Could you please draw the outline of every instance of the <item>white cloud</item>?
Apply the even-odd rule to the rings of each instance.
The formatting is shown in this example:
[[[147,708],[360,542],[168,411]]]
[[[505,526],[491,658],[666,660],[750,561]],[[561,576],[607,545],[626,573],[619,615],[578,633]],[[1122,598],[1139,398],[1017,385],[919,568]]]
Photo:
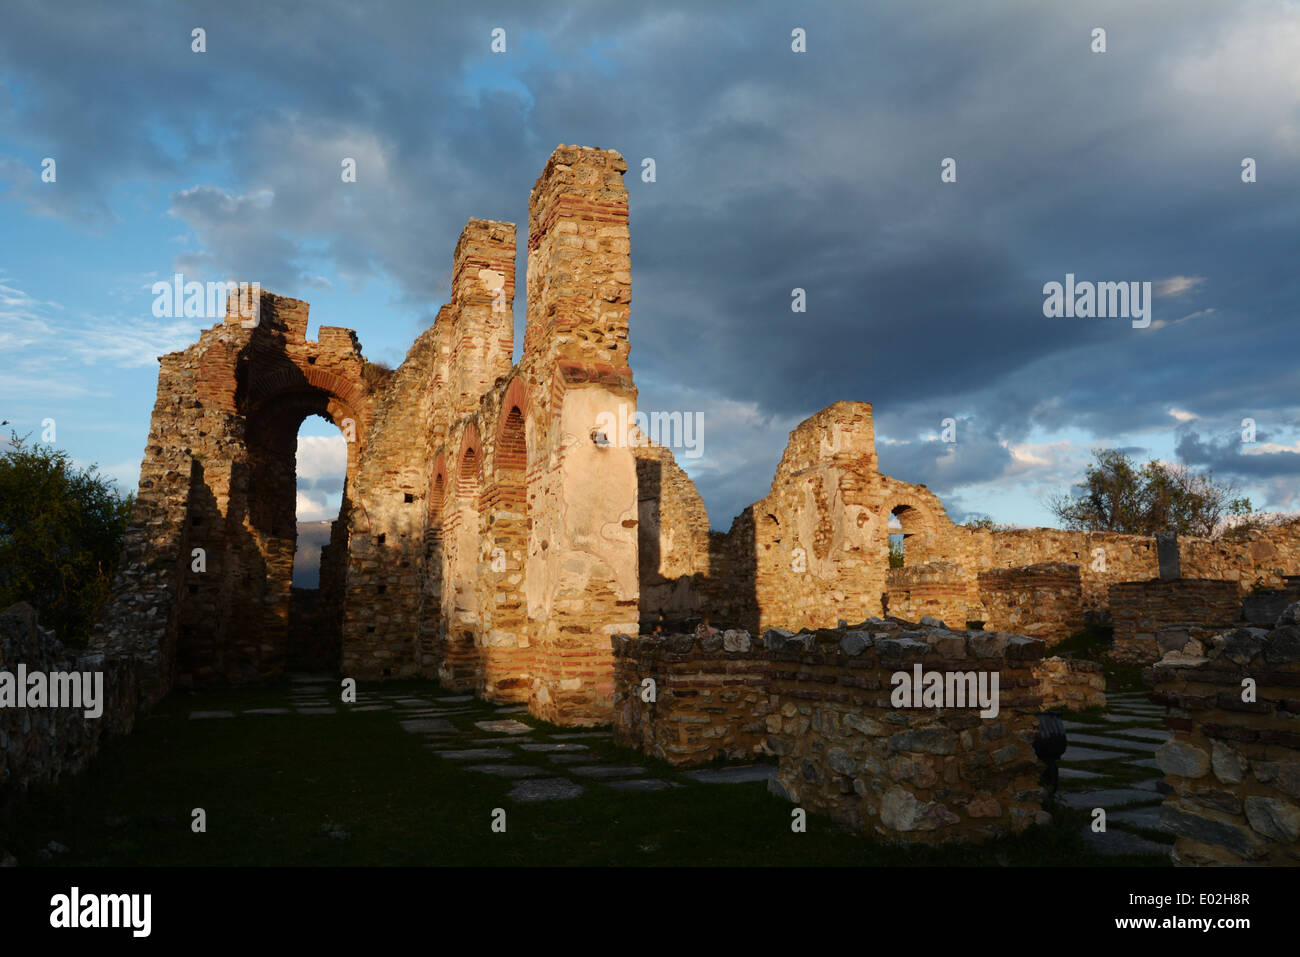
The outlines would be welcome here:
[[[296,497],[296,518],[298,522],[310,522],[335,519],[339,510],[336,505],[332,511],[324,500],[317,501],[304,492],[299,490]]]
[[[1300,440],[1290,445],[1285,445],[1273,442],[1256,443],[1242,446],[1240,451],[1245,455],[1262,455],[1286,452],[1295,453],[1300,453]]]
[[[79,316],[53,315],[64,310],[58,303],[35,300],[13,285],[0,281],[0,350],[10,354],[24,349],[23,368],[40,376],[41,394],[82,395],[91,392],[78,384],[59,383],[59,371],[69,357],[91,366],[110,365],[125,368],[152,366],[158,356],[184,348],[196,340],[203,326],[193,321],[156,319],[150,313],[135,317],[83,315]],[[19,380],[8,375],[2,387],[8,392],[21,391]]]
[[[1187,112],[1201,130],[1214,130],[1214,137],[1204,137],[1205,144],[1255,143],[1254,150],[1265,151],[1275,145],[1296,155],[1300,150],[1300,11],[1296,4],[1277,1],[1251,4],[1250,10],[1220,21],[1213,29],[1202,32],[1197,43],[1190,44],[1161,71],[1160,93],[1170,94],[1181,104],[1195,107]],[[1272,134],[1271,140],[1258,138],[1262,130]]]
[[[311,482],[321,478],[339,476],[345,473],[347,462],[347,445],[341,433],[331,436],[299,435],[297,442],[297,475],[300,482],[305,481]]]
[[[1155,296],[1160,298],[1181,296],[1205,283],[1204,277],[1182,276],[1181,275],[1154,281],[1153,286]]]

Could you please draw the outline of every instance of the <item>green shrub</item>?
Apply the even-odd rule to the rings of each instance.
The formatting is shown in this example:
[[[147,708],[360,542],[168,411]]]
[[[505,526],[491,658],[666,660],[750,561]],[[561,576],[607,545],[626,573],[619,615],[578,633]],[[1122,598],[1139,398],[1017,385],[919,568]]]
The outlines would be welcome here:
[[[94,465],[78,470],[67,453],[49,446],[29,445],[13,433],[8,447],[0,453],[0,609],[22,600],[34,605],[43,626],[51,628],[66,645],[83,647],[109,596],[131,510],[132,496],[122,497]]]

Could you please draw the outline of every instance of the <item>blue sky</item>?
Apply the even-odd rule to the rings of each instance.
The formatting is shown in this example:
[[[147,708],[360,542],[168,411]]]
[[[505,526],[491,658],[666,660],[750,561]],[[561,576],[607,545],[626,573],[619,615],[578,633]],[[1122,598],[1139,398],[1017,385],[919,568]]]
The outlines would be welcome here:
[[[632,357],[642,409],[693,412],[704,421],[703,457],[679,459],[697,481],[717,528],[765,493],[792,427],[838,398],[873,402],[882,471],[935,489],[956,519],[983,512],[1007,524],[1051,524],[1041,499],[1077,480],[1094,446],[1186,462],[1238,482],[1259,508],[1300,510],[1300,367],[1296,342],[1300,234],[1300,4],[1219,0],[956,4],[616,3],[374,4],[7,3],[0,59],[0,416],[23,434],[54,418],[57,444],[134,488],[154,397],[157,355],[187,346],[211,320],[154,318],[150,285],[179,271],[198,281],[238,278],[311,302],[313,323],[354,327],[369,357],[395,365],[446,299],[453,244],[469,216],[527,223],[528,191],[549,154],[561,142],[619,149],[629,160],[633,270]],[[1042,286],[1069,273],[1086,280],[1153,282],[1153,323],[1044,317]],[[308,420],[300,458],[300,518],[321,517],[337,504],[338,443],[327,423]],[[339,181],[342,157],[357,159],[357,183]],[[790,312],[792,288],[807,290],[808,312]],[[957,182],[940,182],[942,158],[957,159]],[[1257,160],[1257,183],[1241,182],[1242,158]],[[791,51],[793,28],[807,30],[807,53]],[[1107,29],[1107,52],[1091,51],[1093,28]],[[191,51],[193,28],[206,29],[207,53]],[[1241,443],[1242,419],[1257,422],[1257,442]],[[43,158],[56,159],[57,182],[41,182]],[[957,420],[957,442],[939,440],[945,418]],[[491,52],[493,28],[506,30],[506,53]],[[643,157],[656,159],[656,182],[639,177]]]

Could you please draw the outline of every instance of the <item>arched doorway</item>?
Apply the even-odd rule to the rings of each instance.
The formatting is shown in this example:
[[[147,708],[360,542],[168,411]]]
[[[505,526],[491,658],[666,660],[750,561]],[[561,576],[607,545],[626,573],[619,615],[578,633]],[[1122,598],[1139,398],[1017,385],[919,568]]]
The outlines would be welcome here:
[[[341,661],[343,612],[348,555],[349,493],[359,453],[361,424],[352,404],[343,396],[314,384],[307,376],[286,371],[271,380],[275,388],[251,389],[245,432],[247,462],[243,485],[244,528],[251,546],[237,561],[242,576],[231,596],[236,602],[248,605],[246,626],[280,666],[271,670],[336,671]],[[299,538],[299,437],[307,420],[306,436],[320,436],[333,450],[334,482],[322,500],[337,508],[326,528],[317,526],[311,533],[321,546],[316,589],[294,588]]]
[[[341,605],[347,557],[347,523],[340,519],[347,477],[347,444],[342,431],[322,416],[307,416],[299,427],[295,460],[296,484],[294,529],[296,534],[290,607],[287,666],[296,671],[331,671],[338,667],[341,648]]]

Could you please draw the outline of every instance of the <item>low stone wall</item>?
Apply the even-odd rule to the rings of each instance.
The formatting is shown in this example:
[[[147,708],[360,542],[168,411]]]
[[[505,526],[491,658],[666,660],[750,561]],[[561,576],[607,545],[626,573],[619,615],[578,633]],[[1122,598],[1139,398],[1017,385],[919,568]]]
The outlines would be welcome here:
[[[1114,629],[1114,658],[1126,661],[1152,662],[1159,658],[1163,650],[1157,640],[1162,630],[1191,626],[1215,629],[1230,627],[1242,618],[1242,594],[1237,582],[1203,579],[1178,579],[1123,582],[1109,587],[1109,603]],[[1182,646],[1176,637],[1171,640]]]
[[[1041,640],[997,632],[957,632],[876,618],[855,627],[793,633],[768,629],[760,644],[741,631],[642,637],[615,636],[615,740],[677,764],[698,763],[720,756],[779,755],[775,790],[801,806],[886,839],[940,841],[983,838],[1018,831],[1044,818],[1037,778],[1041,769],[1031,749],[1041,702],[1036,668],[1046,648]],[[981,717],[978,708],[901,708],[890,703],[895,673],[913,674],[916,665],[924,672],[971,672],[998,675],[998,715]]]
[[[1285,583],[1282,588],[1272,589],[1253,589],[1245,597],[1242,604],[1242,617],[1248,624],[1271,626],[1289,605],[1300,600],[1300,577],[1291,576],[1284,579]]]
[[[767,719],[776,709],[768,688],[772,661],[755,648],[750,635],[743,630],[699,635],[688,634],[639,638],[619,635],[613,638],[615,687],[614,698],[614,740],[676,765],[701,764],[721,757],[737,759],[772,753],[766,743]]]
[[[972,615],[982,615],[968,570],[956,563],[937,561],[918,565],[890,569],[887,580],[887,611],[889,615],[911,621],[919,621],[922,617],[930,616],[940,620],[952,627],[963,627]]]
[[[1079,631],[1083,623],[1083,594],[1079,565],[1057,562],[1046,562],[1017,568],[991,569],[978,573],[979,599],[985,610],[985,627],[1040,637],[1052,645]]]
[[[1156,759],[1172,789],[1161,810],[1162,825],[1177,836],[1173,860],[1183,865],[1300,865],[1300,627],[1290,622],[1276,629],[1240,628],[1212,638],[1207,644],[1191,639],[1183,649],[1167,653],[1160,662],[1144,671],[1144,678],[1155,687],[1151,699],[1170,708],[1171,739],[1156,752]],[[1254,700],[1243,700],[1243,682],[1248,678],[1255,682]]]
[[[1106,682],[1102,665],[1096,662],[1079,659],[1057,657],[1044,659],[1035,666],[1034,673],[1039,682],[1039,692],[1044,710],[1058,710],[1081,711],[1088,708],[1104,708],[1106,704],[1105,688]]]
[[[27,674],[61,672],[103,672],[102,715],[98,718],[86,718],[84,709],[43,707],[0,707],[0,806],[36,785],[52,784],[84,769],[95,756],[103,735],[128,733],[133,727],[139,692],[136,670],[131,659],[117,658],[107,659],[101,652],[76,655],[66,652],[51,632],[39,627],[34,609],[26,603],[17,603],[0,614],[0,670],[17,675],[19,665],[25,665]]]

